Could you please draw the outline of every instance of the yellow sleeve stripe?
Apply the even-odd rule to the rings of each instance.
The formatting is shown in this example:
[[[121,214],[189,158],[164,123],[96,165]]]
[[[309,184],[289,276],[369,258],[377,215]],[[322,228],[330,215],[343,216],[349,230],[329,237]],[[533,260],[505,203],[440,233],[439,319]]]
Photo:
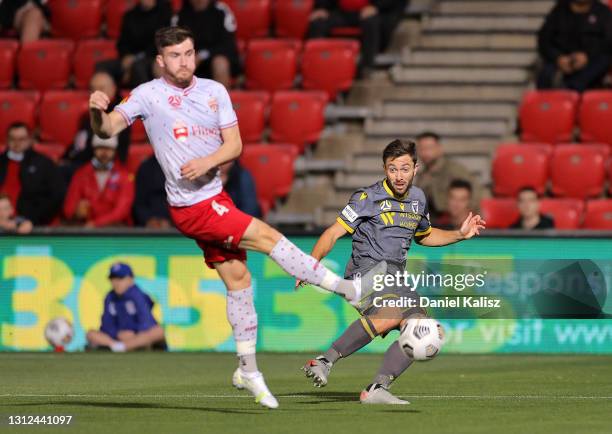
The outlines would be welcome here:
[[[432,228],[431,225],[427,230],[418,232],[415,233],[415,236],[423,236],[427,235],[431,232]]]
[[[373,339],[377,336],[376,335],[369,325],[367,320],[366,319],[362,317],[360,320],[365,330],[372,339]]]
[[[354,229],[352,228],[345,222],[339,217],[337,217],[337,222],[339,222],[348,233],[352,234],[354,233]]]

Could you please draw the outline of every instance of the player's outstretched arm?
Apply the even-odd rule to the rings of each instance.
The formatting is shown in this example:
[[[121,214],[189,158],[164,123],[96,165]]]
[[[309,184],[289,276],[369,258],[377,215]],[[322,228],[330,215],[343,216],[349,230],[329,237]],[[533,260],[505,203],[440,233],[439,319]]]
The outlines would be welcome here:
[[[90,121],[93,132],[101,138],[108,138],[116,135],[125,129],[128,125],[125,119],[117,112],[106,113],[110,104],[110,100],[106,94],[100,91],[95,91],[90,96],[89,103]]]
[[[433,228],[427,235],[415,238],[420,245],[435,247],[448,245],[456,242],[468,239],[480,234],[480,231],[486,229],[486,222],[478,215],[474,215],[470,212],[459,230],[444,230]]]

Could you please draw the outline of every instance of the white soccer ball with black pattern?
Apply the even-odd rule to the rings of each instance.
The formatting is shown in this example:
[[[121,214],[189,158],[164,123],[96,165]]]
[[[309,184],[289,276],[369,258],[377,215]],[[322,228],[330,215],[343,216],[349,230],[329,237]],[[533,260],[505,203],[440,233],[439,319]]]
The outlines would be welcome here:
[[[431,360],[437,356],[443,346],[444,340],[444,331],[440,323],[434,319],[430,318],[412,318],[407,320],[401,331],[399,339],[399,343],[404,352],[411,358],[418,361],[426,361]]]
[[[70,343],[73,337],[73,328],[71,323],[66,319],[62,317],[56,317],[47,323],[44,333],[46,339],[51,346],[56,347],[63,347]]]

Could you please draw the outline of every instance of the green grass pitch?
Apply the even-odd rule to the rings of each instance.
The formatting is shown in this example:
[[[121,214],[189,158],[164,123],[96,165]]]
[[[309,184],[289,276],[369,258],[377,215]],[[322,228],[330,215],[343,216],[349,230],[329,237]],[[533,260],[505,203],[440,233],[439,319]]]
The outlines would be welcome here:
[[[397,433],[610,433],[612,429],[612,356],[442,355],[434,361],[415,364],[395,384],[392,391],[411,401],[410,406],[363,406],[358,403],[359,393],[377,370],[382,355],[357,354],[336,364],[326,388],[316,389],[307,380],[299,369],[310,356],[306,354],[260,354],[259,364],[281,405],[277,410],[267,410],[256,405],[247,393],[234,390],[229,383],[236,364],[234,355],[209,353],[141,353],[129,354],[91,353],[65,354],[1,353],[0,358],[0,432],[31,433],[222,433]],[[8,426],[8,415],[73,415],[72,425],[66,427]]]

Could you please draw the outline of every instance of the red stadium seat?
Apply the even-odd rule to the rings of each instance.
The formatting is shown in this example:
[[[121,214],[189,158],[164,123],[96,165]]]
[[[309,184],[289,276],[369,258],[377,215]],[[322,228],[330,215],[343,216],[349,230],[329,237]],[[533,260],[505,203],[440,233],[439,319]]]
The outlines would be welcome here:
[[[271,13],[270,0],[227,0],[224,2],[228,4],[236,19],[237,28],[236,35],[238,39],[248,40],[257,37],[264,37],[268,36],[270,25],[270,19]]]
[[[154,154],[153,148],[150,144],[146,143],[133,143],[129,145],[128,156],[126,163],[126,167],[129,172],[135,174],[140,166],[142,162]]]
[[[271,209],[276,198],[286,196],[291,190],[293,182],[294,174],[295,151],[291,146],[277,145],[254,144],[244,147],[240,160],[241,164],[250,171],[255,180],[258,201],[264,215]],[[272,172],[275,176],[270,176]]]
[[[23,89],[36,89],[42,91],[52,89],[60,89],[66,87],[70,78],[71,66],[71,61],[74,48],[74,43],[69,40],[39,40],[22,45],[18,58],[19,87]]]
[[[314,0],[276,0],[274,8],[274,16],[276,36],[303,39],[308,28],[310,15],[314,5]]]
[[[497,196],[515,196],[521,188],[529,186],[535,189],[541,195],[545,193],[549,172],[549,162],[552,149],[552,145],[542,144],[504,144],[497,147],[492,166],[492,174],[494,185],[494,194]]]
[[[8,88],[12,86],[15,73],[15,68],[17,53],[20,44],[15,40],[9,39],[0,39],[0,88]]]
[[[297,144],[301,153],[308,144],[317,142],[324,127],[325,121],[324,113],[327,102],[327,93],[319,91],[280,91],[275,93],[273,97],[270,117],[271,141]]]
[[[579,121],[581,133],[581,142],[591,142],[604,143],[612,145],[612,91],[598,91],[594,90],[583,93],[579,113]]]
[[[555,196],[579,198],[597,197],[602,193],[606,176],[606,169],[605,164],[610,152],[607,145],[589,144],[568,144],[555,146],[552,156],[551,163],[552,192]]]
[[[74,59],[75,87],[85,89],[89,87],[89,81],[93,74],[97,63],[105,60],[118,58],[115,41],[104,39],[93,39],[79,42],[75,52]]]
[[[105,13],[107,26],[106,31],[107,36],[114,39],[118,38],[120,33],[123,15],[137,4],[139,0],[108,0]]]
[[[512,198],[492,198],[481,200],[480,205],[481,215],[487,224],[487,228],[496,229],[500,229],[507,228],[514,223],[519,217],[516,200]]]
[[[3,143],[5,141],[8,127],[15,122],[22,122],[32,129],[36,126],[36,110],[40,100],[40,93],[33,91],[0,91],[0,142]]]
[[[50,0],[49,5],[51,16],[51,30],[54,37],[75,39],[92,38],[99,35],[102,21],[102,14],[103,0]]]
[[[540,200],[540,213],[550,215],[554,220],[555,229],[576,229],[580,227],[584,211],[584,204],[583,200],[564,198],[544,198]]]
[[[40,123],[41,131],[40,136],[43,141],[49,141],[58,142],[66,146],[73,142],[75,135],[79,129],[84,118],[87,115],[89,94],[85,91],[48,91],[43,96],[40,111]]]
[[[37,152],[46,156],[52,160],[57,163],[61,158],[64,154],[66,150],[66,146],[62,144],[56,143],[38,143],[33,145],[33,149]]]
[[[324,90],[328,92],[330,99],[334,100],[338,92],[348,90],[352,85],[356,72],[356,64],[359,51],[359,44],[356,40],[340,39],[315,39],[306,41],[302,62],[303,88],[308,89]]]
[[[241,136],[244,142],[257,142],[261,141],[265,126],[266,120],[266,110],[270,100],[270,96],[267,92],[259,91],[232,91],[230,94],[234,109],[237,115],[238,119]]]
[[[573,91],[565,90],[547,90],[543,91],[529,91],[524,96],[519,111],[519,115],[521,130],[521,140],[526,141],[551,143],[562,142],[568,142],[572,140],[579,98],[579,94]]]
[[[585,219],[583,224],[583,228],[597,230],[612,230],[612,199],[603,199],[599,200],[591,200],[587,201],[586,208]]]
[[[260,89],[270,91],[283,90],[292,88],[297,72],[297,59],[300,46],[300,42],[295,40],[260,39],[250,41],[247,47],[246,64],[245,70],[246,76],[246,87],[249,89]]]

